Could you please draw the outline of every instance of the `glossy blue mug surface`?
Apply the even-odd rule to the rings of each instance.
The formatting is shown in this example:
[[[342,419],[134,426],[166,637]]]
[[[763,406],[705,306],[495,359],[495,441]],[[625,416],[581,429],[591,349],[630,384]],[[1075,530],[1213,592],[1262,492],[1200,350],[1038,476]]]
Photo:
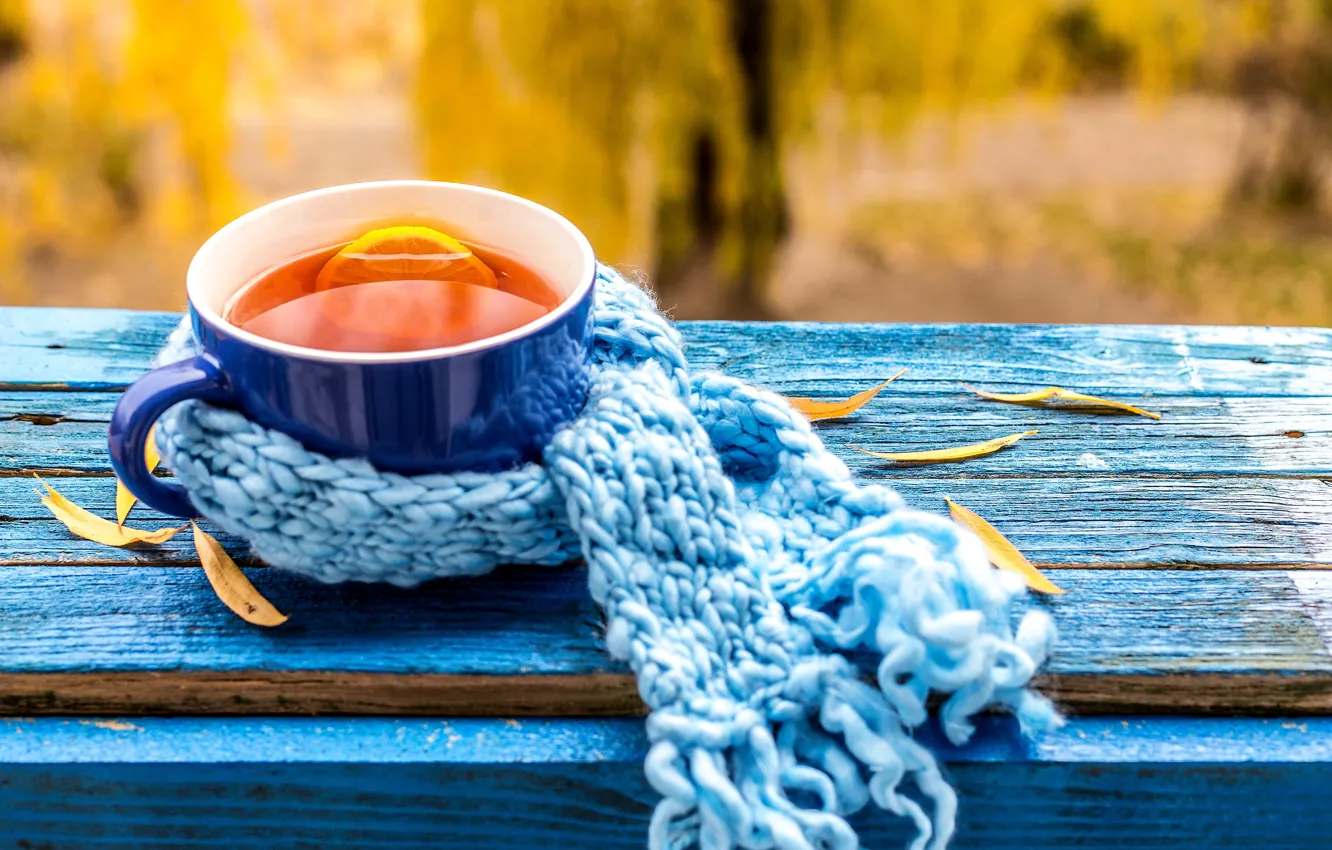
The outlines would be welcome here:
[[[108,435],[112,466],[117,476],[140,501],[164,513],[186,517],[198,515],[181,486],[151,475],[143,451],[152,425],[169,407],[192,398],[239,410],[255,422],[291,435],[310,448],[334,456],[365,457],[378,468],[410,474],[468,469],[492,472],[537,458],[555,431],[578,413],[586,399],[592,338],[592,304],[596,265],[588,239],[563,217],[525,199],[474,186],[423,181],[394,181],[338,186],[291,197],[260,208],[227,225],[202,246],[187,271],[188,309],[200,352],[196,357],[151,371],[126,390],[113,414]],[[453,236],[510,254],[544,274],[564,298],[556,310],[514,331],[465,345],[411,352],[373,353],[323,351],[282,344],[247,332],[223,319],[228,301],[251,279],[297,254],[357,237],[387,221],[444,222]]]

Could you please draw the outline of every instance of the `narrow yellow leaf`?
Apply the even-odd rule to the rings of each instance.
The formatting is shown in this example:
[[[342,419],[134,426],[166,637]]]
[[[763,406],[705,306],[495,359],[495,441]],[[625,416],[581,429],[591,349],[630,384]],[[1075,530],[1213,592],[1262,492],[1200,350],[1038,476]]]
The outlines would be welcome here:
[[[1036,404],[1053,399],[1085,403],[1089,406],[1116,409],[1157,420],[1161,420],[1161,415],[1126,403],[1096,397],[1052,386],[1041,390],[1016,394],[1003,394],[986,392],[964,383],[965,387],[986,399],[1006,403],[1029,405]]]
[[[123,527],[124,522],[133,506],[137,501],[123,483],[117,480],[116,499],[116,521],[117,527]]]
[[[1066,592],[1048,579],[1025,558],[1017,548],[983,518],[946,497],[952,520],[976,533],[984,545],[989,559],[995,567],[1021,575],[1029,588],[1048,594],[1062,594]]]
[[[70,501],[38,477],[38,481],[48,490],[46,494],[39,493],[42,503],[73,533],[83,538],[106,545],[125,546],[136,544],[159,544],[168,540],[185,527],[180,527],[149,531],[125,527],[97,516]]]
[[[856,394],[846,399],[837,401],[820,401],[810,398],[786,397],[788,402],[812,421],[844,417],[856,412],[873,398],[884,388],[909,370],[904,368],[878,386]]]
[[[975,444],[959,447],[934,450],[899,453],[878,452],[866,450],[852,446],[857,451],[878,458],[907,463],[933,463],[950,462],[985,456],[999,451],[1014,444],[1023,438],[1038,433],[1035,429]]]
[[[289,618],[280,612],[260,594],[215,538],[200,529],[196,523],[191,522],[194,540],[202,566],[209,581],[221,601],[241,618],[252,624],[270,627],[280,625]]]
[[[117,480],[116,507],[117,525],[122,526],[130,511],[136,503],[136,499],[123,483]],[[145,448],[145,462],[150,473],[155,470],[160,461],[160,457],[154,436],[155,426],[149,432]]]

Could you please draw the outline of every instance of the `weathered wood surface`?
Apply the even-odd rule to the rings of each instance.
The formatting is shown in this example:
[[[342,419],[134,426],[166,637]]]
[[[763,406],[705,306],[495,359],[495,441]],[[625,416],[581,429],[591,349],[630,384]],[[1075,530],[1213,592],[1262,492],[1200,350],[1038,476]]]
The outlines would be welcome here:
[[[626,668],[612,661],[601,648],[599,614],[588,598],[580,568],[512,568],[486,578],[436,582],[411,590],[355,584],[327,587],[277,570],[249,570],[256,587],[293,620],[280,630],[261,630],[245,625],[217,602],[200,570],[73,567],[8,567],[0,571],[0,708],[9,713],[230,712],[421,714],[611,714],[637,710],[636,690]],[[1070,594],[1042,602],[1055,616],[1061,632],[1059,651],[1049,665],[1045,687],[1073,710],[1190,712],[1235,710],[1263,714],[1332,710],[1332,667],[1310,588],[1300,588],[1287,571],[1218,572],[1079,570],[1058,573]]]
[[[748,325],[697,323],[683,326],[695,361],[794,395],[849,395],[905,365],[912,370],[851,420],[819,425],[828,443],[865,477],[889,480],[913,504],[938,510],[947,494],[988,517],[1072,593],[1046,601],[1063,634],[1044,686],[1075,711],[1308,713],[1332,710],[1332,426],[1332,332],[1306,329],[988,326]],[[110,517],[114,490],[104,450],[104,428],[120,389],[139,375],[178,317],[171,314],[9,309],[0,317],[0,711],[27,712],[623,713],[639,709],[628,673],[601,653],[598,618],[576,569],[507,570],[486,579],[438,582],[412,592],[367,586],[325,587],[272,570],[251,569],[256,585],[293,619],[274,632],[252,629],[221,607],[198,570],[187,534],[155,549],[112,549],[70,536],[36,500],[30,473],[41,473],[77,503]],[[1008,391],[1056,384],[1138,403],[1166,415],[1162,421],[985,403],[967,393],[960,381]],[[973,442],[1034,427],[1041,432],[1002,454],[955,465],[896,467],[850,450],[924,448]],[[151,528],[169,521],[139,508],[133,522]],[[238,540],[221,538],[244,560]]]
[[[453,720],[136,718],[45,719],[0,721],[0,845],[20,847],[100,848],[201,847],[326,848],[642,848],[654,795],[642,777],[646,745],[640,720]],[[983,720],[975,744],[952,749],[927,730],[923,737],[943,754],[962,801],[955,849],[1016,850],[1067,848],[1323,848],[1332,829],[1332,810],[1323,802],[1332,774],[1332,722],[1323,719],[1260,720],[1080,719],[1035,743],[1021,739],[1007,720]],[[903,847],[909,833],[902,822],[875,810],[854,820],[865,847]]]
[[[1332,515],[1332,488],[1317,479],[1216,479],[1144,478],[1099,474],[1073,480],[1055,479],[918,478],[891,483],[911,504],[930,510],[942,509],[946,495],[974,509],[1001,528],[1037,564],[1053,568],[1222,569],[1326,568],[1332,564],[1332,526],[1324,519]],[[0,478],[0,565],[80,564],[85,565],[165,565],[196,562],[188,534],[152,548],[114,549],[74,537],[33,497],[36,481],[26,477]],[[48,482],[79,504],[103,516],[113,516],[115,483],[111,478],[53,478]],[[135,527],[154,528],[176,524],[170,519],[136,506],[132,519]],[[239,559],[246,555],[236,540],[219,535]]]
[[[1169,397],[1141,401],[1167,413],[1161,422],[1127,415],[1099,415],[999,404],[979,399],[958,386],[946,394],[927,394],[903,379],[888,388],[850,422],[823,422],[819,428],[829,445],[866,476],[905,480],[936,475],[940,466],[895,464],[855,452],[853,446],[875,451],[907,451],[973,443],[1021,431],[1038,430],[1012,450],[968,462],[966,474],[972,477],[1078,477],[1103,472],[1149,476],[1229,477],[1268,476],[1315,477],[1332,474],[1332,397]],[[0,392],[0,438],[2,474],[109,475],[104,432],[118,394],[106,392]],[[825,381],[830,390],[810,381],[796,386],[769,380],[768,385],[788,394],[848,395],[873,385],[873,380]]]

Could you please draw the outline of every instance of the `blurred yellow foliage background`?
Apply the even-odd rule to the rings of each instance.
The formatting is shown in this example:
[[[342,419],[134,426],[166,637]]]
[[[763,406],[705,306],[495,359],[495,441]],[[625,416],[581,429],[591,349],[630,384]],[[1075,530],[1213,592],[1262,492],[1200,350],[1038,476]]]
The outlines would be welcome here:
[[[1332,0],[305,0],[0,0],[0,297],[6,302],[179,309],[184,266],[201,240],[230,217],[281,195],[338,182],[408,176],[477,182],[525,195],[564,212],[590,235],[602,258],[649,274],[677,314],[875,320],[1330,322],[1332,318],[1332,249],[1324,219],[1325,160],[1332,137]]]

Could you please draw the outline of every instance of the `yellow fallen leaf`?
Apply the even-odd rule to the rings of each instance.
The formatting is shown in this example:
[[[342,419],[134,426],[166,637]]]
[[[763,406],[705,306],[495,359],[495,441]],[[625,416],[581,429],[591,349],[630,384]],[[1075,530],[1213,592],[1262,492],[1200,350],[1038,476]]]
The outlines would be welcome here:
[[[989,455],[1014,444],[1023,438],[1037,433],[1036,429],[1010,435],[971,445],[944,449],[899,453],[878,452],[866,450],[852,446],[857,451],[875,457],[899,462],[918,463],[933,463],[957,461]]]
[[[47,494],[39,494],[42,502],[71,532],[83,538],[106,545],[125,546],[136,544],[159,544],[168,540],[185,527],[169,528],[153,531],[142,530],[125,527],[97,516],[70,501],[38,477],[38,481],[46,488]]]
[[[1062,594],[1066,592],[1048,579],[1025,558],[1017,548],[983,518],[946,497],[952,520],[977,534],[984,545],[989,559],[995,567],[1021,575],[1029,588],[1048,594]]]
[[[215,538],[200,529],[196,523],[191,522],[195,545],[207,578],[221,601],[243,619],[252,624],[270,627],[280,625],[289,618],[280,612],[260,594]]]
[[[1116,409],[1158,420],[1162,419],[1160,415],[1126,403],[1096,397],[1052,386],[1041,390],[1026,393],[1012,394],[990,393],[963,383],[968,389],[989,400],[1017,404],[1034,404],[1053,399],[1086,403],[1091,406]]]
[[[131,492],[127,489],[123,483],[117,480],[116,507],[117,525],[122,526],[130,511],[137,501]],[[154,438],[155,426],[149,432],[145,448],[145,462],[150,473],[155,470],[160,461],[158,449]]]
[[[844,417],[853,413],[862,407],[878,394],[882,389],[908,371],[904,368],[878,386],[854,395],[846,399],[837,401],[820,401],[810,398],[787,397],[786,399],[791,405],[804,414],[812,421]]]

